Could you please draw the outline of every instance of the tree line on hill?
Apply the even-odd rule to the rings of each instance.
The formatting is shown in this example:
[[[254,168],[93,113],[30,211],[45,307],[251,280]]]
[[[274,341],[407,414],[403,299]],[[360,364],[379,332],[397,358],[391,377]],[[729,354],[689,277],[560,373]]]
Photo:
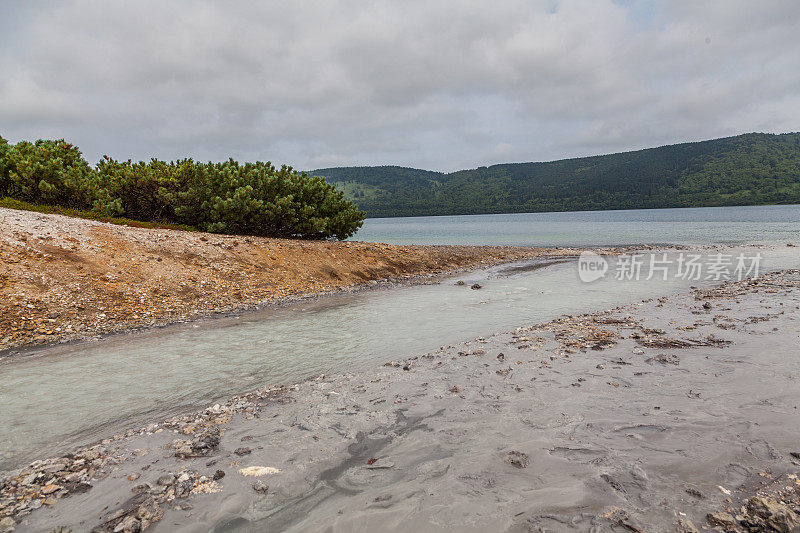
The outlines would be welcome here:
[[[11,144],[0,136],[0,196],[40,205],[89,210],[94,214],[150,222],[164,222],[194,227],[209,232],[312,239],[344,239],[354,234],[362,225],[365,214],[322,178],[297,172],[286,166],[277,168],[268,162],[238,163],[232,159],[217,163],[204,163],[186,159],[168,162],[152,159],[148,162],[118,161],[106,156],[93,167],[88,164],[77,147],[63,140],[41,140]]]
[[[77,147],[63,140],[22,141],[12,145],[0,136],[0,198],[11,198],[34,204],[87,210],[96,215],[184,225],[212,232],[317,239],[346,239],[357,232],[366,216],[379,217],[652,208],[800,203],[800,134],[752,134],[622,153],[549,162],[504,164],[446,173],[391,166],[328,168],[301,174],[286,166],[277,168],[268,162],[240,163],[233,160],[203,163],[187,159],[168,162],[153,159],[148,162],[118,161],[106,156],[94,166],[89,165]]]
[[[322,176],[341,190],[371,217],[626,209],[800,203],[800,133],[768,134],[751,133],[722,139],[680,144],[623,153],[539,163],[502,164],[450,173],[443,173],[391,166],[331,168],[314,170],[309,174]]]

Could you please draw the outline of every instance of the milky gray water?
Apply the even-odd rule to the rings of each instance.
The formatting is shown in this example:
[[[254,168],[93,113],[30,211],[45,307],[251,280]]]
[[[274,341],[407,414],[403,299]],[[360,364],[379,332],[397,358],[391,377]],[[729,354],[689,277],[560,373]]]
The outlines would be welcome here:
[[[63,451],[122,428],[135,427],[155,419],[267,384],[284,384],[322,373],[354,371],[396,358],[424,353],[443,345],[527,324],[546,321],[560,314],[593,311],[684,290],[703,283],[678,279],[629,282],[617,281],[612,277],[589,284],[579,282],[574,261],[535,269],[510,270],[498,267],[461,276],[468,283],[481,282],[481,291],[454,285],[452,278],[439,284],[396,287],[335,296],[223,319],[209,319],[148,332],[114,336],[97,341],[37,349],[25,355],[0,359],[0,468],[10,468],[32,458]],[[800,267],[800,251],[784,243],[800,241],[800,218],[797,206],[759,208],[784,218],[779,222],[727,222],[714,235],[707,223],[691,242],[774,242],[765,251],[764,269]],[[658,230],[627,220],[634,243],[645,235],[663,235],[660,239],[640,242],[665,242],[689,231],[681,222],[670,233],[657,221]],[[446,221],[431,225],[431,233],[415,242],[466,241],[456,228],[448,235],[444,226],[453,226],[452,216]],[[397,227],[395,239],[379,239],[391,242],[405,242],[409,223],[419,230],[419,219],[392,221]],[[577,222],[573,234],[550,244],[580,244],[585,237],[586,220]],[[508,236],[482,242],[492,244],[521,239],[518,227],[507,223]],[[375,234],[376,221],[368,221],[364,232]],[[739,227],[739,240],[733,239],[732,227]],[[496,219],[495,215],[492,232],[500,231]],[[755,211],[745,211],[747,217],[757,218]],[[517,244],[545,244],[525,240]],[[386,233],[387,223],[376,222]]]

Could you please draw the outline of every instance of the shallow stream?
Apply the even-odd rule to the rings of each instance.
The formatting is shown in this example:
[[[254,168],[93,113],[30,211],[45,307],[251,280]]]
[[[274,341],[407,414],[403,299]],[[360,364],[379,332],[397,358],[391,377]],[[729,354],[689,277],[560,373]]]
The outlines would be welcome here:
[[[0,470],[11,468],[34,458],[60,453],[123,428],[136,427],[193,407],[201,407],[233,394],[249,391],[263,385],[290,383],[322,373],[355,371],[397,358],[428,352],[442,345],[548,320],[556,316],[609,308],[643,299],[688,290],[689,286],[712,283],[678,279],[663,280],[618,281],[611,275],[589,284],[579,281],[575,260],[546,266],[533,262],[502,266],[459,276],[433,284],[392,287],[331,296],[226,318],[208,319],[145,332],[117,335],[94,341],[38,349],[0,360]],[[763,270],[800,266],[799,248],[774,245],[763,249]],[[479,291],[469,289],[476,282],[483,286]],[[459,278],[467,285],[454,285]]]

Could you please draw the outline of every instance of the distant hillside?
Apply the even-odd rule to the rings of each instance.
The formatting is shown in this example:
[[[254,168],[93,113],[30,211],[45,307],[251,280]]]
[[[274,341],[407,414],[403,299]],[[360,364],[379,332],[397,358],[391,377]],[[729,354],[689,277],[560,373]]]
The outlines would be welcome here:
[[[540,163],[501,164],[448,174],[393,166],[328,168],[311,171],[312,175],[323,176],[341,190],[371,217],[617,209],[800,203],[800,133],[770,134],[751,133],[727,138],[666,146],[630,152]]]

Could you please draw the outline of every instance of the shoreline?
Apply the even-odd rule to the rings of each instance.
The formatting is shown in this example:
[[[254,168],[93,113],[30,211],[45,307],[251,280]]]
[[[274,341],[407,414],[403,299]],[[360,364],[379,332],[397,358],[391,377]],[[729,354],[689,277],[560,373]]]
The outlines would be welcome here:
[[[5,268],[0,278],[0,357],[20,347],[47,345],[92,338],[98,335],[157,327],[206,317],[231,315],[270,305],[284,305],[301,299],[357,290],[370,284],[421,279],[542,256],[573,255],[580,252],[566,249],[501,246],[393,245],[352,241],[308,241],[224,235],[127,227],[75,218],[0,208],[0,263]]]
[[[182,324],[197,320],[227,317],[308,300],[368,290],[378,287],[434,282],[469,271],[525,260],[575,259],[584,249],[607,255],[655,249],[648,245],[570,248],[452,245],[393,245],[360,242],[298,241],[127,227],[75,218],[0,208],[0,262],[6,271],[0,276],[0,359],[19,357],[40,349]],[[681,249],[673,245],[658,249]]]
[[[432,524],[427,510],[444,503],[441,496],[409,497],[431,483],[457,508],[478,520],[476,527],[558,526],[553,516],[573,516],[578,530],[591,523],[640,528],[671,522],[689,531],[709,513],[731,514],[737,500],[749,505],[758,488],[792,481],[794,437],[780,429],[787,421],[800,422],[796,410],[785,411],[781,402],[756,403],[744,410],[730,386],[714,387],[715,380],[734,376],[757,348],[764,367],[779,365],[791,383],[796,365],[767,355],[795,345],[800,271],[771,272],[758,281],[728,282],[714,288],[521,327],[359,373],[318,377],[286,386],[259,389],[195,413],[175,417],[77,450],[60,458],[38,462],[0,481],[0,502],[12,492],[24,498],[14,515],[21,532],[66,524],[77,532],[98,525],[85,520],[106,505],[109,531],[132,518],[159,531],[179,523],[186,528],[243,524],[322,529],[324,525],[371,527],[418,510],[406,529]],[[641,510],[662,498],[684,515]],[[753,437],[745,424],[754,408],[766,413]],[[732,420],[709,435],[694,432],[721,417]],[[269,467],[263,477],[250,478],[238,472],[249,465]],[[547,507],[564,498],[581,503],[580,511]],[[685,451],[672,458],[673,441],[684,443],[693,458],[688,465]],[[778,384],[764,383],[754,399],[780,391]],[[521,487],[532,484],[542,501],[532,502]],[[568,407],[587,388],[590,403]],[[501,502],[492,512],[481,502],[488,496]],[[448,513],[442,519],[454,528],[462,519]],[[733,471],[717,464],[720,456],[738,466]],[[553,491],[561,495],[553,501],[543,495]],[[604,414],[587,426],[597,409]],[[35,500],[39,510],[25,514]],[[712,455],[702,452],[715,441]],[[490,437],[494,427],[504,438]],[[734,401],[714,402],[731,394]],[[692,379],[706,385],[692,389]],[[348,508],[344,518],[334,510]]]
[[[491,263],[484,263],[477,266],[467,266],[439,272],[416,274],[400,278],[393,277],[376,279],[357,284],[339,287],[326,291],[303,293],[266,301],[250,303],[228,309],[211,311],[151,324],[132,325],[122,324],[109,331],[63,339],[41,344],[25,344],[0,350],[0,363],[4,360],[16,360],[51,348],[104,340],[115,337],[161,330],[175,326],[188,325],[197,322],[242,318],[246,318],[249,314],[342,296],[404,287],[437,284],[466,273],[504,265],[512,265],[520,262],[541,260],[542,264],[537,264],[533,268],[538,269],[562,262],[576,260],[581,250],[564,249],[564,255],[552,255],[546,254],[518,259],[503,260]],[[626,249],[620,248],[600,249],[600,254],[617,254]],[[551,250],[535,248],[539,251],[547,251]],[[636,246],[636,251],[643,248]]]

